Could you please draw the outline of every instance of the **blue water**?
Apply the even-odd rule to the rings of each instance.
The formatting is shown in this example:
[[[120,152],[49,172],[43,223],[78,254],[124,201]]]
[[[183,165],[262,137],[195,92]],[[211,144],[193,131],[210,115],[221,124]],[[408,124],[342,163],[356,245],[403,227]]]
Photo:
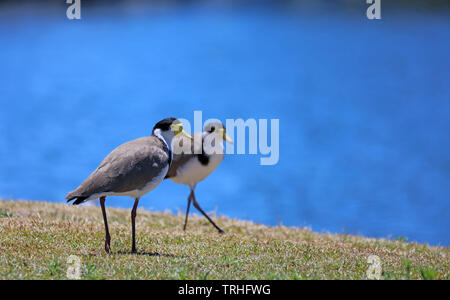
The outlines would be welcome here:
[[[85,7],[81,21],[67,21],[64,6],[47,9],[34,5],[20,7],[9,4],[0,5],[0,197],[63,202],[65,194],[78,186],[110,151],[123,142],[149,134],[155,122],[169,115],[193,120],[193,110],[203,110],[203,118],[280,118],[280,160],[276,166],[259,166],[259,155],[229,155],[213,174],[197,187],[197,199],[205,210],[233,217],[271,225],[308,226],[319,232],[344,232],[376,237],[402,237],[435,245],[450,245],[450,57],[450,19],[447,13],[384,11],[382,21],[368,21],[360,10],[345,12],[316,9],[310,13],[281,8],[221,8],[198,5],[138,9],[134,7]],[[141,207],[152,210],[185,210],[188,187],[166,181],[141,200]],[[132,199],[112,197],[107,202],[112,206],[131,207]]]

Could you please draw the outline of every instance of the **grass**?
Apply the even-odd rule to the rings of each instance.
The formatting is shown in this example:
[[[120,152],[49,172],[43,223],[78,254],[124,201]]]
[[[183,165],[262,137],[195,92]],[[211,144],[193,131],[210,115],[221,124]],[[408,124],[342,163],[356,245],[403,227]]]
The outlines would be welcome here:
[[[68,270],[73,264],[69,257],[75,255],[81,264],[80,271],[81,279],[367,279],[367,271],[371,265],[367,262],[370,255],[379,256],[381,263],[381,279],[449,279],[449,248],[430,246],[407,242],[403,239],[392,240],[368,238],[348,235],[320,234],[304,229],[279,226],[270,227],[223,217],[217,218],[217,222],[227,233],[220,236],[205,218],[195,215],[190,217],[187,232],[182,231],[183,216],[166,213],[154,213],[138,209],[137,224],[137,240],[138,254],[130,254],[131,238],[130,210],[107,208],[112,239],[112,254],[104,253],[104,230],[100,207],[80,207],[42,202],[0,201],[0,279],[66,279]]]

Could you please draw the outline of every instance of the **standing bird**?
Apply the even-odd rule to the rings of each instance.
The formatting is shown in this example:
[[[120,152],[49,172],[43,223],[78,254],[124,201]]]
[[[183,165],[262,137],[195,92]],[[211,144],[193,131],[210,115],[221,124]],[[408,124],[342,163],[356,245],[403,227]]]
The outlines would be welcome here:
[[[225,232],[214,223],[211,219],[201,208],[196,200],[194,192],[197,183],[203,180],[213,172],[223,160],[224,153],[223,140],[232,144],[233,142],[226,134],[226,130],[222,123],[218,122],[214,122],[206,125],[203,132],[194,134],[192,138],[181,138],[179,142],[174,144],[174,155],[173,160],[166,177],[174,182],[186,185],[190,187],[190,193],[188,197],[188,202],[184,226],[183,230],[186,230],[190,206],[192,201],[194,206],[201,212],[218,231],[220,233]],[[183,143],[187,143],[192,146],[190,153],[183,152]],[[205,151],[205,147],[212,145],[216,151]]]
[[[99,166],[77,189],[66,196],[67,202],[74,200],[73,204],[76,205],[99,197],[105,226],[106,237],[105,240],[105,250],[108,254],[110,250],[110,237],[107,220],[105,206],[105,202],[106,196],[129,196],[135,199],[131,214],[132,226],[132,253],[136,253],[135,238],[135,222],[136,212],[140,197],[151,191],[159,185],[166,175],[172,160],[172,138],[184,136],[191,138],[190,135],[183,131],[183,127],[179,120],[172,118],[166,118],[155,125],[152,131],[152,135],[133,140],[121,145],[112,151],[102,162]]]

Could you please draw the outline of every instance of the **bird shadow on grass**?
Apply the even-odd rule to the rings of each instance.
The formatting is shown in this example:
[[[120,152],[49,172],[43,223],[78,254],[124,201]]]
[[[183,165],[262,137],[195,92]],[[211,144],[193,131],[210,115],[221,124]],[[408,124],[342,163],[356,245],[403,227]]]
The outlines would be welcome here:
[[[102,254],[98,253],[91,253],[83,255],[84,256],[91,256],[97,257],[95,256],[112,255],[136,255],[141,256],[158,257],[177,258],[188,258],[188,256],[181,256],[170,254],[161,253],[155,252],[148,252],[142,251],[134,252],[134,253],[130,251],[119,251],[115,252],[112,252],[108,254],[104,252]]]
[[[171,254],[166,254],[155,252],[150,252],[140,251],[136,252],[126,251],[118,251],[111,254],[124,255],[135,255],[146,256],[165,257],[178,258],[183,257],[187,257],[185,256],[178,256]]]

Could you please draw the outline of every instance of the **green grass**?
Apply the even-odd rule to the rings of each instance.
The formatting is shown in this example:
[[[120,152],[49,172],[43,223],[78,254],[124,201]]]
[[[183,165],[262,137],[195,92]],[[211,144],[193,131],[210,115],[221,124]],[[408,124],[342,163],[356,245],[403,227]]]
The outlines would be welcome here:
[[[100,207],[80,207],[42,202],[0,201],[0,279],[67,279],[67,269],[73,265],[68,260],[71,255],[77,256],[81,263],[81,279],[367,279],[366,273],[370,265],[367,260],[370,255],[377,255],[381,261],[381,279],[449,279],[449,248],[430,246],[407,242],[403,239],[390,240],[384,239],[372,239],[348,235],[320,234],[304,229],[280,226],[272,227],[221,217],[216,222],[226,231],[226,235],[219,235],[206,219],[196,215],[190,217],[187,232],[182,231],[183,216],[166,213],[154,213],[138,209],[137,224],[137,240],[138,254],[130,254],[131,236],[130,210],[107,208],[110,223],[112,254],[104,253],[104,230]]]

